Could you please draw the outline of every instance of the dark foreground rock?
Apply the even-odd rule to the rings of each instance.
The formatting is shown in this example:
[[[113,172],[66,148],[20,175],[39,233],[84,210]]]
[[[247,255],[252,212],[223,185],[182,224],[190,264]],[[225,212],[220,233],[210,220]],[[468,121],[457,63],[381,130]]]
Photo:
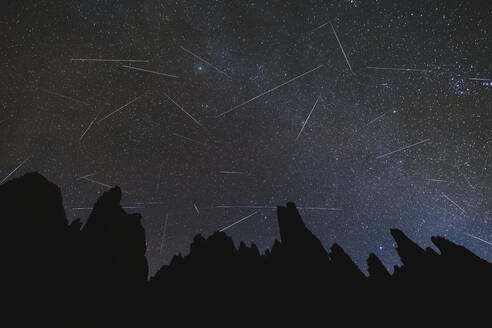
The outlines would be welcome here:
[[[280,239],[262,255],[255,245],[241,243],[237,249],[231,238],[221,231],[206,238],[196,235],[186,256],[177,255],[148,280],[148,264],[145,257],[146,243],[140,215],[127,213],[120,207],[121,191],[117,186],[103,194],[96,203],[86,223],[75,221],[69,224],[64,213],[60,189],[36,172],[0,185],[0,202],[2,273],[2,292],[5,314],[2,319],[18,326],[44,325],[72,327],[163,326],[177,322],[181,325],[196,324],[233,325],[245,323],[259,325],[287,323],[300,318],[305,324],[311,319],[323,320],[323,324],[350,323],[393,325],[422,320],[450,323],[455,316],[467,316],[469,320],[487,319],[487,300],[492,287],[492,264],[478,257],[467,249],[441,237],[433,237],[432,241],[439,250],[423,249],[398,230],[392,228],[391,233],[397,245],[397,251],[403,264],[390,273],[373,253],[368,258],[368,277],[363,273],[339,245],[335,244],[327,251],[316,236],[305,225],[294,204],[278,208]]]

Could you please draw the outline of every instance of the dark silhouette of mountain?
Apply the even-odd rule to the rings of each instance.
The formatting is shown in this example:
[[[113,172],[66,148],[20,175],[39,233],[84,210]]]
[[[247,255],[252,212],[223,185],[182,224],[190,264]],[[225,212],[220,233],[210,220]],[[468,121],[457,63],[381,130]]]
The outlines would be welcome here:
[[[339,245],[335,244],[327,251],[316,236],[307,228],[293,203],[278,207],[279,240],[262,255],[255,245],[240,243],[237,249],[231,238],[221,231],[206,238],[200,235],[195,236],[187,255],[177,255],[148,280],[148,264],[145,257],[146,243],[140,215],[127,213],[120,207],[121,191],[117,186],[104,193],[97,201],[86,223],[77,220],[69,224],[64,213],[60,189],[36,172],[0,185],[0,200],[3,297],[6,301],[4,321],[15,320],[15,326],[30,326],[44,324],[52,326],[79,327],[138,326],[170,323],[178,320],[183,325],[195,323],[221,325],[244,324],[291,324],[293,319],[320,319],[327,323],[343,321],[345,326],[357,322],[391,325],[433,318],[441,323],[450,322],[454,314],[467,314],[469,319],[478,319],[485,304],[479,300],[491,290],[492,264],[478,257],[467,249],[441,237],[431,238],[439,253],[429,248],[424,250],[398,229],[391,230],[402,264],[391,274],[375,254],[371,254],[367,260],[369,276],[365,275]]]

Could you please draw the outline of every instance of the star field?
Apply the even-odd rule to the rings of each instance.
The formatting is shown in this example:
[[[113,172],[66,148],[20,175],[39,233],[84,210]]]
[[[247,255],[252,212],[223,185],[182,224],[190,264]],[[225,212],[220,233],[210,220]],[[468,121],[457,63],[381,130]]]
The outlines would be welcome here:
[[[147,256],[153,272],[178,252],[186,252],[194,235],[220,230],[258,211],[253,215],[226,230],[236,241],[255,242],[261,250],[270,247],[278,236],[275,206],[291,200],[297,204],[308,227],[328,246],[337,241],[363,269],[369,252],[374,252],[390,267],[398,262],[389,228],[399,228],[422,246],[429,246],[431,235],[441,235],[463,245],[485,259],[492,261],[492,190],[492,60],[492,4],[488,1],[379,1],[375,0],[305,1],[146,1],[67,1],[57,5],[46,1],[8,1],[1,15],[0,179],[36,170],[61,187],[68,218],[85,220],[96,198],[110,186],[119,185],[124,191],[122,204],[130,211],[142,213],[148,244]]]

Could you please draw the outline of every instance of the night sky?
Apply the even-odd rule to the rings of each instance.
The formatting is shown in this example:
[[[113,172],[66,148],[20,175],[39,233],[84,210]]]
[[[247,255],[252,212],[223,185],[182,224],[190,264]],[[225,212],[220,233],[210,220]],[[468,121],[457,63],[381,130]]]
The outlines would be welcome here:
[[[388,229],[397,227],[422,246],[429,246],[431,235],[441,235],[465,246],[487,260],[492,261],[492,1],[371,0],[307,1],[89,1],[35,1],[2,1],[0,44],[0,179],[17,177],[36,170],[61,187],[68,219],[86,219],[94,202],[109,186],[118,185],[124,190],[122,204],[130,212],[141,212],[147,236],[147,255],[153,272],[177,253],[187,253],[194,234],[208,235],[256,213],[226,230],[236,241],[255,242],[261,250],[270,247],[278,236],[275,206],[295,201],[308,227],[328,246],[337,241],[364,270],[368,253],[375,252],[389,268],[399,261]]]

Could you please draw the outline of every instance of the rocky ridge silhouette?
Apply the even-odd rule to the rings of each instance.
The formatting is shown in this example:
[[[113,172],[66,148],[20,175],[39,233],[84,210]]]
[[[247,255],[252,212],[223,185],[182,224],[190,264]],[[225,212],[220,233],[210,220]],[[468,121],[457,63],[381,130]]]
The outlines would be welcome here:
[[[237,249],[231,238],[221,231],[206,238],[196,234],[187,255],[177,255],[148,280],[148,263],[145,257],[146,243],[140,215],[126,213],[120,205],[121,191],[117,186],[104,193],[97,201],[85,224],[79,220],[69,223],[65,216],[60,189],[37,173],[30,173],[0,186],[1,243],[3,266],[4,297],[8,302],[7,312],[20,326],[44,323],[75,327],[139,326],[178,320],[183,323],[215,322],[218,326],[227,323],[226,319],[256,322],[260,318],[274,322],[289,322],[290,318],[323,317],[329,309],[329,321],[362,319],[349,314],[357,313],[375,316],[383,310],[387,318],[413,317],[414,313],[438,316],[441,311],[466,313],[479,310],[483,304],[475,300],[478,292],[485,295],[491,290],[492,264],[478,257],[467,249],[441,237],[431,237],[439,253],[430,248],[423,249],[396,228],[390,231],[397,245],[396,249],[403,264],[390,273],[374,253],[367,259],[369,276],[365,275],[339,245],[335,244],[327,251],[316,236],[307,228],[293,203],[278,207],[279,240],[262,255],[255,245],[240,243]]]

